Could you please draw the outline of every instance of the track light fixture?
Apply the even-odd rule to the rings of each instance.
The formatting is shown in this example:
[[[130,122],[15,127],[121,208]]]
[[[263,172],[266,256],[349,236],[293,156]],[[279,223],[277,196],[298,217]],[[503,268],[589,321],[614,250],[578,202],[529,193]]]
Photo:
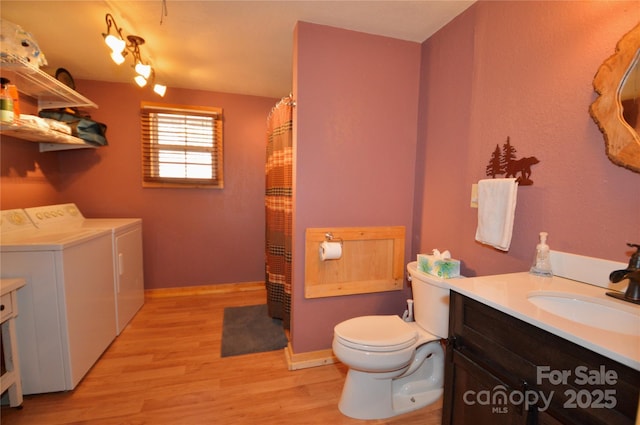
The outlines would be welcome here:
[[[165,93],[166,93],[167,87],[164,85],[159,84],[155,84],[153,90],[155,93],[162,97],[164,97]]]
[[[106,44],[111,50],[111,57],[114,62],[119,65],[125,62],[126,56],[130,53],[133,63],[133,67],[137,74],[133,79],[139,87],[144,87],[148,84],[149,80],[155,80],[155,71],[149,63],[145,63],[141,57],[140,48],[145,42],[144,38],[134,35],[129,35],[125,38],[121,29],[117,24],[113,16],[108,12],[105,17],[107,28],[107,32],[102,34]],[[154,92],[163,97],[166,92],[166,86],[161,84],[154,84]],[[114,34],[110,33],[113,27]]]

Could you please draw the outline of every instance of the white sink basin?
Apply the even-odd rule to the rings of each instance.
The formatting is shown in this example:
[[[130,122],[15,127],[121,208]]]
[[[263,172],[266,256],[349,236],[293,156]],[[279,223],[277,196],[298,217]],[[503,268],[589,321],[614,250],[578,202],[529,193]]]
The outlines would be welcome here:
[[[617,301],[562,292],[544,291],[534,291],[527,295],[529,301],[539,308],[550,313],[581,324],[608,331],[635,336],[640,336],[640,307],[632,304],[625,305],[623,301]]]

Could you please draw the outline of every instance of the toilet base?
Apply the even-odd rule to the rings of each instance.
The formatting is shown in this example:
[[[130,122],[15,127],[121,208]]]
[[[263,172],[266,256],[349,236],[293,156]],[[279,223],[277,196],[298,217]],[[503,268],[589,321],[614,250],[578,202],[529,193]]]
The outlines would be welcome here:
[[[439,341],[434,341],[418,348],[411,364],[398,371],[382,373],[375,373],[349,369],[339,404],[339,409],[344,415],[357,419],[384,419],[422,408],[437,401],[443,395],[444,351]]]
[[[412,382],[410,391],[405,387],[394,390],[394,381],[390,379],[377,379],[370,373],[349,369],[338,407],[342,414],[357,419],[383,419],[395,416],[425,407],[437,401],[443,395],[443,387],[433,388],[433,383],[428,379]],[[361,391],[365,387],[368,391]]]
[[[341,412],[345,415],[357,419],[380,419],[390,417],[394,415],[391,395],[392,383],[391,379],[374,379],[370,373],[349,369],[338,407]],[[361,388],[367,388],[366,392],[362,392]]]
[[[397,394],[393,396],[394,411],[394,415],[397,415],[410,412],[432,404],[439,400],[443,394],[443,388],[433,389],[411,395],[401,394]]]

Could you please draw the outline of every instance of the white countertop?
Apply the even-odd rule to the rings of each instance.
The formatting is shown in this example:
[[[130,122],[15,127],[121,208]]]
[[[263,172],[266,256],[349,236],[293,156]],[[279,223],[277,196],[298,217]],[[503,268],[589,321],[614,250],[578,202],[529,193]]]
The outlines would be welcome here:
[[[637,325],[640,330],[640,306],[604,295],[608,290],[603,288],[555,276],[546,278],[524,272],[517,273],[460,279],[446,279],[452,290],[471,298],[521,320],[637,370],[640,370],[640,332],[636,336],[601,329],[575,322],[540,309],[529,300],[527,295],[533,291],[545,291],[570,293],[575,295],[591,297],[604,304],[637,316]]]
[[[25,285],[25,279],[21,278],[4,278],[0,280],[0,295],[4,296],[4,295],[9,293],[20,288]]]

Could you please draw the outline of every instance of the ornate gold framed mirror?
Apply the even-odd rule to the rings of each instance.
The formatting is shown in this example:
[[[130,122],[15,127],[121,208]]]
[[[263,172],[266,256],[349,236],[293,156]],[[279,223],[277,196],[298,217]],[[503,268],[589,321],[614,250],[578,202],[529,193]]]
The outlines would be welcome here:
[[[592,104],[590,108],[590,114],[604,135],[607,154],[611,161],[618,165],[640,173],[640,23],[621,38],[616,47],[616,52],[601,65],[594,78],[593,85],[596,92],[600,95]]]

